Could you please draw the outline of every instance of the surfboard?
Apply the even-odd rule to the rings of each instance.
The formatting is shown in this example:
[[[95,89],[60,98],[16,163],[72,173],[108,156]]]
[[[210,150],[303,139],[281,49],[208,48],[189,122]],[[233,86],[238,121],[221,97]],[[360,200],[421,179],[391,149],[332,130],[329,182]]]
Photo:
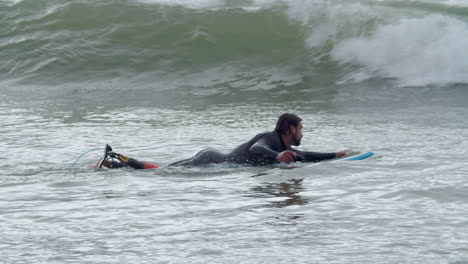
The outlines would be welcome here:
[[[364,153],[348,157],[343,158],[335,161],[346,161],[361,160],[366,159],[374,155],[374,153],[372,152],[367,152],[365,153]]]
[[[372,152],[366,152],[364,153],[363,153],[351,156],[338,159],[331,161],[332,162],[351,161],[364,160],[374,155],[374,153]],[[305,167],[311,167],[320,164],[322,164],[322,162],[317,162],[319,163],[315,163],[304,166]]]

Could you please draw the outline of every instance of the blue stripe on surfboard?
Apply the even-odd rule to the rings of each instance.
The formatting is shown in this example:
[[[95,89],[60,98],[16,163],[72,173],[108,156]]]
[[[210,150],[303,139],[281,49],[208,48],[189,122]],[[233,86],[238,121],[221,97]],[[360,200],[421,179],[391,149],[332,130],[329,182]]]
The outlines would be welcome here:
[[[372,152],[368,152],[364,153],[357,155],[341,159],[338,161],[347,161],[358,160],[362,160],[370,157],[374,155],[374,153]]]

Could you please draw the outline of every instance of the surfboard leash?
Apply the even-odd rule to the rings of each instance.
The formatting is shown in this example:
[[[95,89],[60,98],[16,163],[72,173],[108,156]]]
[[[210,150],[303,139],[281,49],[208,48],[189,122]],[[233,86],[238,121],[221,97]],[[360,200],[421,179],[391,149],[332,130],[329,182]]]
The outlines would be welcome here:
[[[85,152],[80,155],[71,166],[68,167],[68,169],[69,169],[73,168],[80,159],[85,155],[91,152],[99,150],[101,150],[102,152],[103,148],[94,148],[96,149],[92,149]]]

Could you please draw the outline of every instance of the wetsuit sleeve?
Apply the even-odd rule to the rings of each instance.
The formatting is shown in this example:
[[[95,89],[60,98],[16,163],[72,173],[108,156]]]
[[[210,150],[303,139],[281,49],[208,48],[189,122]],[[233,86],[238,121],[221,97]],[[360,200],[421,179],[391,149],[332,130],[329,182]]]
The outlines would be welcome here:
[[[317,152],[301,151],[293,149],[294,152],[298,153],[301,157],[303,161],[309,161],[318,162],[324,160],[336,158],[336,154],[334,152],[328,153]]]
[[[265,136],[261,138],[255,143],[250,147],[249,152],[262,155],[266,157],[272,158],[272,159],[276,160],[276,158],[279,153],[271,148],[271,147],[268,143],[267,137]]]

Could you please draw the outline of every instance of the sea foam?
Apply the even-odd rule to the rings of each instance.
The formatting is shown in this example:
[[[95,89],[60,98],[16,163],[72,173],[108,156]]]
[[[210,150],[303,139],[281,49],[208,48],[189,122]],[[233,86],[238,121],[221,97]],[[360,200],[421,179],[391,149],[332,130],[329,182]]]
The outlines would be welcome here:
[[[402,86],[421,86],[433,84],[440,85],[459,83],[468,83],[468,37],[468,27],[466,23],[456,18],[439,15],[430,15],[420,18],[414,18],[402,19],[397,23],[381,25],[371,36],[358,37],[346,40],[335,47],[331,54],[334,59],[343,63],[358,63],[364,67],[363,71],[356,72],[348,76],[349,80],[362,80],[363,78],[377,75],[382,77],[397,79]]]

